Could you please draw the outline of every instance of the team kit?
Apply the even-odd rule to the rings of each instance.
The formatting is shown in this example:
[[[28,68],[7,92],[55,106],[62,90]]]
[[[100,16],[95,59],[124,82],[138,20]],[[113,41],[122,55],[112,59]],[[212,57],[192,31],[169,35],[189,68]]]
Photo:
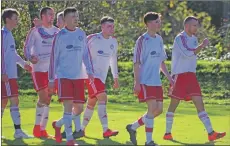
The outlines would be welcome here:
[[[21,123],[19,107],[17,76],[17,63],[24,69],[31,73],[35,91],[37,92],[38,98],[36,105],[34,126],[32,131],[34,138],[48,138],[53,137],[45,131],[49,118],[50,102],[53,94],[57,94],[59,100],[63,105],[63,116],[58,119],[52,121],[52,126],[54,130],[54,138],[57,143],[61,143],[62,139],[66,139],[66,145],[77,145],[75,139],[83,137],[87,135],[86,128],[93,114],[96,105],[103,132],[102,134],[104,138],[118,135],[119,131],[110,129],[108,124],[107,107],[107,102],[108,98],[105,84],[109,68],[110,66],[114,81],[113,88],[119,88],[117,58],[118,44],[117,40],[114,36],[114,19],[108,16],[102,17],[100,21],[101,31],[94,34],[86,35],[85,31],[78,27],[79,17],[77,9],[73,7],[69,7],[57,14],[57,23],[55,27],[53,24],[55,17],[54,9],[50,7],[43,7],[40,11],[40,18],[34,20],[34,26],[28,33],[24,45],[24,54],[26,61],[17,54],[15,40],[12,34],[12,30],[16,28],[19,20],[19,15],[18,11],[12,8],[7,8],[2,11],[2,19],[4,25],[1,31],[1,101],[2,99],[1,117],[3,117],[7,103],[10,102],[10,112],[15,129],[14,138],[31,138],[21,128]],[[171,74],[169,72],[164,62],[167,58],[162,37],[158,33],[161,28],[161,14],[154,12],[147,12],[143,18],[146,30],[136,41],[133,54],[134,85],[133,90],[134,94],[138,99],[140,103],[146,103],[147,107],[145,113],[131,123],[127,123],[126,130],[129,134],[129,138],[133,145],[137,145],[136,131],[140,126],[145,126],[146,140],[145,145],[156,145],[152,137],[155,118],[163,113],[163,90],[160,75],[161,71],[167,78],[170,84],[168,95],[171,101],[166,114],[166,130],[163,139],[168,140],[173,140],[172,126],[175,112],[181,100],[193,102],[197,110],[197,114],[206,129],[208,140],[213,141],[224,137],[227,133],[214,131],[209,116],[205,110],[200,87],[196,76],[197,54],[209,44],[209,40],[205,38],[200,45],[196,34],[199,27],[199,22],[197,18],[193,16],[186,17],[183,22],[184,30],[175,37],[172,49]],[[85,85],[88,90],[88,97],[84,110],[85,98]],[[73,121],[75,130],[72,132],[72,122]],[[64,126],[64,131],[60,131],[62,126]]]

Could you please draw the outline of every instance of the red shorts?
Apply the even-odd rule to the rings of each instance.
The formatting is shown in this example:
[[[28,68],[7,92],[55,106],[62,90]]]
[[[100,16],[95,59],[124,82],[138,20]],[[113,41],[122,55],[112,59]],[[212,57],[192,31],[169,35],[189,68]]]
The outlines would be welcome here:
[[[138,96],[139,102],[145,102],[150,99],[154,99],[158,101],[161,101],[162,103],[163,99],[163,91],[162,86],[149,86],[142,84],[141,85],[141,90]]]
[[[48,72],[32,72],[32,77],[34,85],[34,88],[36,91],[37,92],[48,87],[48,81],[49,83],[48,76]]]
[[[90,84],[89,80],[86,80],[86,83],[87,85],[89,98],[94,98],[99,94],[105,92],[106,92],[105,85],[100,79],[96,78],[95,77],[94,81],[95,82]]]
[[[172,98],[176,98],[176,99],[188,101],[192,99],[190,98],[193,96],[202,96],[200,86],[197,80],[196,75],[195,73],[191,72],[188,72],[179,74],[173,76],[173,78],[175,82],[174,86],[170,86],[169,92],[169,96]]]
[[[1,95],[2,99],[4,99],[8,97],[17,97],[18,95],[18,88],[17,79],[9,79],[9,81],[7,82],[1,82]]]
[[[68,100],[73,100],[73,102],[78,103],[85,103],[84,85],[84,79],[71,79],[62,78],[58,79],[58,91],[59,101]]]

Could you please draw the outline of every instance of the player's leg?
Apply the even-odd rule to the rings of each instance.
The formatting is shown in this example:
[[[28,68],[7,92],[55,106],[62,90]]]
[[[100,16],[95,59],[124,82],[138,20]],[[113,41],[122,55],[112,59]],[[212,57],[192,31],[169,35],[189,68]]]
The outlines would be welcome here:
[[[49,102],[47,102],[48,92],[48,87],[47,89],[48,83],[48,79],[47,75],[49,75],[45,72],[33,72],[32,75],[32,77],[34,85],[35,90],[37,91],[38,97],[37,106],[36,104],[35,124],[33,130],[33,135],[36,137],[40,138],[41,136],[43,137],[47,137],[48,135],[46,131],[45,130],[48,119],[49,107]]]
[[[153,142],[152,136],[154,124],[154,113],[156,112],[157,108],[157,103],[156,99],[149,99],[146,101],[147,107],[148,105],[147,113],[145,117],[145,127],[146,137],[146,141],[145,145],[155,145],[154,140]]]
[[[74,139],[84,137],[84,132],[85,131],[81,130],[81,123],[80,118],[81,114],[83,111],[84,104],[82,103],[78,103],[74,102],[73,106],[72,115],[74,117],[72,117],[75,124],[75,132],[74,130],[73,135]]]
[[[97,102],[97,98],[96,97],[92,98],[89,97],[87,101],[87,104],[84,112],[82,126],[81,128],[84,132],[85,130],[85,129],[92,117],[94,110],[94,108]]]
[[[116,136],[119,132],[116,130],[112,130],[108,128],[108,118],[106,109],[108,108],[106,108],[107,102],[107,96],[105,92],[103,92],[96,95],[96,96],[98,100],[98,115],[103,128],[103,136],[104,138],[108,138],[112,136]]]
[[[14,124],[15,132],[14,137],[17,138],[29,138],[29,136],[22,131],[21,128],[21,120],[20,113],[18,105],[19,105],[18,92],[18,87],[17,80],[15,79],[10,79],[6,86],[7,88],[9,98],[10,102],[10,111],[12,120]]]
[[[172,140],[173,138],[171,133],[172,129],[172,127],[174,119],[174,114],[180,102],[180,100],[175,98],[171,98],[170,105],[169,104],[168,110],[166,114],[166,130],[165,134],[163,138],[166,140]]]
[[[197,111],[198,115],[200,119],[204,125],[208,133],[208,139],[211,141],[215,141],[213,140],[219,139],[225,136],[227,134],[224,132],[216,132],[213,130],[211,122],[209,117],[207,113],[204,108],[204,105],[203,100],[201,96],[193,96],[192,99],[194,104],[195,104]]]
[[[47,138],[50,137],[46,130],[46,128],[48,121],[49,117],[49,113],[50,107],[49,107],[51,99],[51,95],[49,95],[48,90],[48,72],[44,72],[46,73],[43,73],[43,78],[42,76],[44,83],[43,87],[44,86],[47,88],[42,89],[41,91],[43,90],[43,92],[41,96],[38,97],[43,100],[42,101],[42,102],[44,106],[43,109],[43,113],[42,115],[40,124],[41,128],[41,137]]]
[[[58,143],[62,142],[61,128],[63,124],[64,126],[65,124],[65,131],[67,140],[71,140],[72,132],[72,110],[73,106],[74,90],[74,84],[72,80],[66,79],[62,79],[62,78],[58,80],[58,93],[59,101],[62,102],[63,102],[64,112],[63,117],[56,121],[53,121],[52,125],[55,131],[55,138]],[[70,122],[69,120],[70,118]],[[67,130],[66,128],[67,126]],[[71,137],[70,135],[71,133]]]

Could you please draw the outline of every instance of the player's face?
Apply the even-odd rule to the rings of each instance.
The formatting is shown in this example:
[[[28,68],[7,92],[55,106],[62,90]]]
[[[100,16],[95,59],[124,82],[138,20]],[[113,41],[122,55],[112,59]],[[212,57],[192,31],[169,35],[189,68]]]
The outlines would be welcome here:
[[[69,25],[78,26],[79,15],[78,12],[73,12],[75,13],[69,13],[65,16],[65,20],[64,20],[68,26]]]
[[[188,29],[191,34],[195,35],[197,32],[199,26],[199,22],[196,20],[192,19],[188,24],[188,28],[190,29]]]
[[[57,20],[57,24],[56,24],[60,29],[64,27],[64,20],[62,16],[58,16]]]
[[[53,24],[54,18],[55,17],[54,14],[54,10],[52,9],[48,9],[50,10],[47,10],[46,14],[43,14],[42,16],[42,20],[46,22],[46,23]]]
[[[18,15],[15,14],[14,13],[10,19],[6,18],[9,20],[7,20],[9,24],[13,25],[12,26],[12,28],[16,28],[19,21],[19,19]]]
[[[110,22],[107,22],[103,23],[101,27],[102,27],[103,34],[104,33],[108,35],[111,36],[114,34],[114,23]]]
[[[159,32],[161,27],[161,21],[159,17],[158,19],[147,22],[147,27],[149,31]]]

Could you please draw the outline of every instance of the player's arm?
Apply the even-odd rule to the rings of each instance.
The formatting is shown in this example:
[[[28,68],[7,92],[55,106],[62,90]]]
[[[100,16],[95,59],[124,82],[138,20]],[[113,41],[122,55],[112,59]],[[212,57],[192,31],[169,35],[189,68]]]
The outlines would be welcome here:
[[[165,65],[164,60],[161,64],[161,70],[165,76],[166,76],[172,86],[174,83],[174,81],[168,71],[166,64]]]
[[[205,38],[202,43],[198,46],[194,52],[196,55],[204,48],[209,44],[209,40],[206,38]],[[197,42],[198,45],[198,40],[196,40]]]
[[[177,49],[180,53],[182,55],[185,57],[189,58],[194,56],[199,53],[202,49],[203,48],[207,46],[208,42],[209,41],[205,39],[202,44],[201,44],[196,48],[189,48],[186,42],[183,37],[183,36],[180,35],[176,37],[174,41],[174,49]]]
[[[17,63],[18,64],[24,69],[30,72],[31,72],[32,69],[30,65],[29,64],[28,65],[26,61],[21,58],[18,54],[16,50],[15,51],[15,56]]]
[[[59,56],[60,50],[60,45],[59,45],[60,43],[59,34],[56,34],[53,41],[52,49],[50,58],[50,62],[48,74],[49,83],[48,88],[49,91],[48,91],[50,95],[54,94],[54,86],[56,71],[58,63]]]
[[[135,46],[134,53],[133,61],[134,65],[134,94],[137,95],[138,95],[141,89],[140,82],[140,72],[141,58],[142,46],[142,41],[141,41],[138,39]]]
[[[161,37],[161,51],[162,49],[161,54],[161,58],[162,62],[160,68],[163,73],[167,78],[170,82],[170,84],[174,84],[174,82],[171,76],[168,71],[167,67],[164,61],[167,59],[167,55],[165,50],[164,47],[163,39]]]
[[[49,82],[53,82],[55,81],[56,69],[58,64],[59,54],[60,48],[60,44],[59,46],[60,42],[59,35],[57,35],[59,34],[55,35],[53,42],[51,54],[50,58],[50,62],[48,74]]]
[[[35,43],[35,33],[36,29],[35,27],[31,29],[27,35],[26,40],[24,44],[24,54],[25,58],[31,62],[31,63],[36,64],[38,60],[39,59],[35,56],[31,55],[31,50]]]
[[[6,73],[6,69],[5,58],[5,52],[4,48],[5,48],[7,44],[7,40],[5,38],[4,40],[4,35],[2,30],[1,33],[1,42],[2,40],[1,47],[1,74],[2,78],[1,78],[3,82],[7,82],[8,81],[8,77]]]
[[[93,67],[91,55],[90,50],[88,43],[89,41],[88,42],[85,34],[83,40],[85,45],[84,48],[83,57],[83,61],[84,65],[85,65],[89,80],[92,82],[94,79],[93,74],[94,70],[93,72]]]
[[[111,70],[114,80],[114,88],[119,88],[118,73],[117,57],[117,50],[118,48],[117,47],[118,45],[116,41],[116,46],[114,47],[114,51],[110,59],[110,64]]]

